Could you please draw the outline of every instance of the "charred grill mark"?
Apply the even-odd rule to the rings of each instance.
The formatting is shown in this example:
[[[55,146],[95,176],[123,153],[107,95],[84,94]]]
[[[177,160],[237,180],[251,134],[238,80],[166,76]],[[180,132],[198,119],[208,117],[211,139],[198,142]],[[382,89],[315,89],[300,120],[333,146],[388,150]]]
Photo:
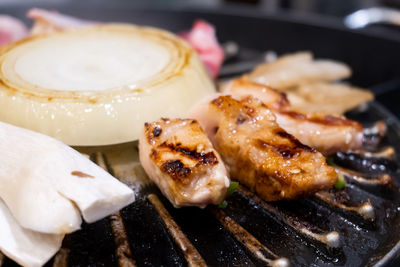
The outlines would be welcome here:
[[[277,90],[270,88],[270,89],[275,91],[280,94],[280,96],[276,104],[279,108],[282,108],[288,106],[290,104],[288,98],[287,100],[287,96],[286,93],[282,92],[278,92]]]
[[[190,168],[188,168],[184,167],[184,164],[179,160],[172,160],[165,162],[162,166],[162,170],[167,173],[173,178],[176,179],[181,180],[184,178],[188,177],[191,173],[192,172]]]
[[[246,109],[246,114],[250,116],[252,116],[253,112],[254,114],[254,109],[246,105],[244,105],[245,111]]]
[[[154,137],[159,137],[161,135],[162,131],[162,129],[158,126],[156,126],[153,130],[152,132]]]
[[[217,98],[212,100],[211,103],[215,105],[220,108],[222,107],[223,103],[223,97],[219,97]]]
[[[214,165],[218,163],[218,161],[216,157],[213,152],[205,153],[199,153],[194,150],[188,150],[182,147],[178,148],[177,147],[177,151],[182,153],[190,157],[198,160],[200,165],[201,164],[210,165]]]
[[[262,108],[269,109],[268,105],[264,104],[266,103],[261,102],[259,103]]]
[[[315,149],[303,144],[296,138],[292,135],[282,130],[278,130],[275,134],[276,134],[281,137],[287,139],[293,144],[294,148],[297,148],[305,150],[308,152],[316,152],[316,150]]]
[[[293,139],[295,139],[293,136],[288,133],[284,131],[280,130],[281,131],[276,131],[276,134],[284,138],[292,140]]]
[[[275,151],[285,158],[289,158],[289,159],[296,156],[300,153],[299,149],[294,148],[287,145],[282,145],[272,144],[267,142],[260,139],[256,139],[255,141],[258,148],[264,149],[268,147],[270,147]]]
[[[322,123],[328,125],[336,125],[353,126],[359,129],[363,129],[362,125],[359,123],[358,122],[342,118],[329,115],[328,115],[321,118],[314,117],[310,120],[318,123]]]
[[[218,132],[219,128],[220,127],[215,127],[213,130],[214,134],[216,134]]]
[[[244,104],[243,106],[244,110],[244,114],[245,113],[251,118],[253,118],[255,114],[255,111],[253,107],[249,106],[250,105],[255,104],[253,103],[254,99],[255,98],[249,97],[245,97],[247,98],[242,99],[242,103],[246,103],[246,101],[249,105]],[[261,106],[265,105],[261,102],[257,104],[260,104]]]
[[[303,114],[293,111],[284,111],[286,112],[282,112],[282,113],[291,117],[295,119],[304,120],[308,118]]]
[[[199,153],[195,150],[191,150],[187,148],[181,147],[171,147],[170,145],[171,149],[172,149],[182,153],[192,158],[196,158],[197,159],[201,157],[202,155],[203,154]]]
[[[278,151],[282,156],[282,157],[286,158],[290,158],[296,155],[296,157],[298,153],[297,152],[293,153],[293,152],[289,147],[285,146],[279,146],[275,148],[277,152]]]
[[[72,170],[71,175],[76,176],[79,178],[96,178],[93,176],[80,171],[73,171]]]
[[[213,99],[210,103],[210,105],[213,105],[217,107],[218,109],[223,110],[224,110],[224,102],[222,98],[223,97],[219,97],[215,99]],[[229,103],[226,105],[229,107],[232,105]]]
[[[149,123],[145,123],[145,134],[149,143],[154,143],[155,139],[156,138],[160,136],[162,132],[162,128],[158,125],[150,124]]]
[[[150,124],[146,122],[144,125],[145,130],[145,134],[147,138],[148,143],[152,143],[154,140],[153,136],[151,132],[151,126]]]
[[[329,115],[322,117],[312,116],[314,117],[308,116],[304,114],[293,111],[279,111],[284,115],[286,115],[294,119],[303,120],[307,120],[307,121],[325,125],[330,126],[350,126],[355,127],[355,128],[360,130],[363,128],[361,124],[355,121],[339,117]]]
[[[171,151],[175,151],[180,153],[185,156],[197,161],[198,161],[198,165],[214,165],[218,163],[218,160],[216,156],[213,151],[206,153],[201,152],[197,152],[196,148],[194,149],[182,146],[180,143],[175,144],[171,144],[164,142],[158,147],[163,148],[167,148],[171,150]]]
[[[255,145],[260,148],[263,149],[269,147],[271,148],[278,153],[284,158],[288,158],[289,159],[299,155],[302,151],[312,152],[312,153],[316,152],[316,150],[303,144],[294,137],[291,135],[283,131],[277,131],[276,134],[281,137],[289,140],[291,144],[279,144],[271,143],[267,141],[259,139],[255,139]]]

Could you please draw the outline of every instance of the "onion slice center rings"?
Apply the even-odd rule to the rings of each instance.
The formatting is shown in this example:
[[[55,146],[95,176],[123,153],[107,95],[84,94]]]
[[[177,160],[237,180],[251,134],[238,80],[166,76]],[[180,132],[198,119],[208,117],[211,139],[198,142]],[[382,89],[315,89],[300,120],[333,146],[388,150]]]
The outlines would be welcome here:
[[[70,145],[85,146],[107,145],[132,141],[138,138],[144,122],[158,119],[162,117],[182,117],[193,104],[200,98],[215,91],[215,87],[194,50],[182,40],[167,32],[158,29],[121,24],[107,24],[100,26],[62,32],[50,35],[32,37],[13,44],[0,50],[0,120],[52,136]]]

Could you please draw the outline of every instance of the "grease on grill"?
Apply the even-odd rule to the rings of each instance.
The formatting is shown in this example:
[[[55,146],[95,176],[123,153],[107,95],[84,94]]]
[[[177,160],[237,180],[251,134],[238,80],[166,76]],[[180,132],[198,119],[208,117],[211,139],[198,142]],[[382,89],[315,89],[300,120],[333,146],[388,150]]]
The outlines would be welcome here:
[[[109,217],[111,228],[114,236],[114,240],[116,247],[116,254],[120,266],[129,267],[134,267],[136,264],[131,252],[130,247],[122,217],[121,218],[120,212],[116,212]]]
[[[357,183],[367,185],[380,185],[385,187],[389,189],[396,189],[396,187],[394,183],[394,181],[391,176],[387,174],[375,175],[367,175],[351,170],[337,166],[333,167],[335,168],[336,172],[343,175],[348,180],[350,180]]]
[[[156,194],[148,194],[147,198],[159,214],[165,225],[167,229],[174,239],[179,248],[182,250],[187,261],[189,266],[205,267],[207,266],[204,260],[196,249],[193,245],[188,239],[173,219],[164,206]]]
[[[260,261],[268,266],[273,266],[286,267],[290,265],[288,259],[280,257],[275,254],[268,248],[261,243],[252,235],[231,218],[225,214],[222,210],[214,207],[208,207],[208,209],[221,223],[227,230],[233,234],[236,240],[244,245],[248,250],[251,253]]]
[[[347,168],[359,171],[370,173],[385,173],[387,172],[392,173],[396,172],[398,166],[396,162],[392,160],[386,158],[378,157],[380,158],[370,157],[364,156],[359,154],[350,152],[346,153],[342,152],[339,152],[334,155],[334,159],[335,163]]]

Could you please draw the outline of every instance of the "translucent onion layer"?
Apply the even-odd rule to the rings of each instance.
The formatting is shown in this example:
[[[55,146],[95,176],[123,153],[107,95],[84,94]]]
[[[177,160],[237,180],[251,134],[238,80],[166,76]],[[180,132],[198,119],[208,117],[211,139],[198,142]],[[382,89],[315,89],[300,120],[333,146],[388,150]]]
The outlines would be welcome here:
[[[110,24],[68,31],[45,36],[32,37],[3,48],[0,52],[0,120],[52,136],[70,145],[89,146],[122,143],[138,139],[143,123],[165,117],[183,117],[191,106],[200,98],[215,91],[214,86],[197,55],[191,47],[172,34],[158,29],[120,24]]]

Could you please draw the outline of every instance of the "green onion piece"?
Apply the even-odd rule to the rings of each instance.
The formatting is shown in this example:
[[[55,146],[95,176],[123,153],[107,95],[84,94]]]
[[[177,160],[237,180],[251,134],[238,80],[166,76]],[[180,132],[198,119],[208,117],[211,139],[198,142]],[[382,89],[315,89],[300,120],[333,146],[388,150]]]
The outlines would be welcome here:
[[[225,198],[227,198],[231,196],[234,192],[236,192],[237,189],[239,184],[238,182],[231,182],[227,190]]]
[[[237,189],[239,184],[238,182],[231,182],[228,188],[226,193],[225,198],[226,199],[232,195]],[[227,207],[228,203],[225,199],[221,204],[218,205],[218,208],[222,208],[223,209]]]
[[[335,183],[335,188],[339,190],[343,189],[345,188],[347,184],[345,179],[343,175],[339,173],[338,175],[338,179],[336,185]]]
[[[227,207],[228,203],[225,199],[221,204],[218,205],[218,208],[225,209]]]

